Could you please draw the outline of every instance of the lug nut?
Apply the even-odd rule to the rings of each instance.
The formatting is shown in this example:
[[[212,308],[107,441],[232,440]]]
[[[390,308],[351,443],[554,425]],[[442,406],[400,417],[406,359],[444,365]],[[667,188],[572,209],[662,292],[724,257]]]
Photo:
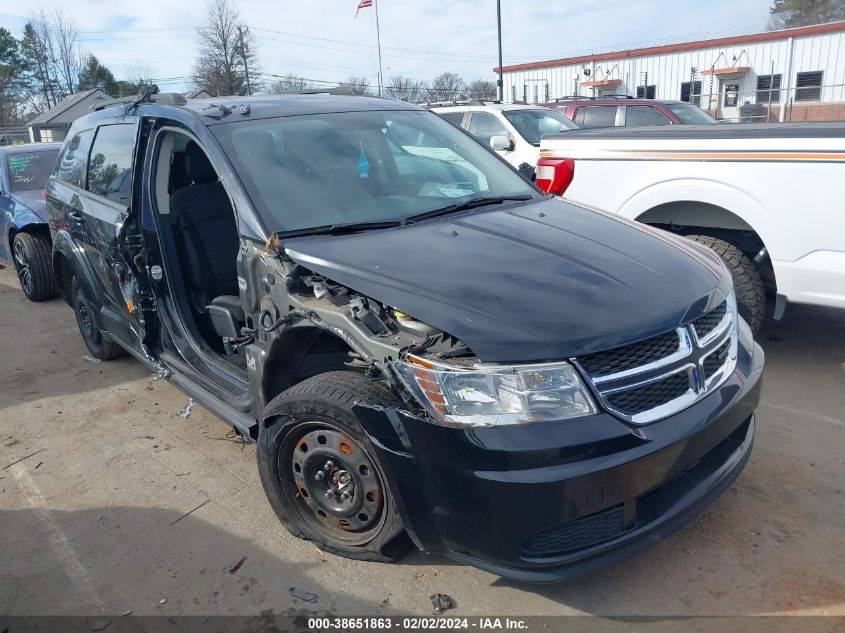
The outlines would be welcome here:
[[[334,463],[330,460],[325,463],[324,468],[325,471],[331,471],[334,467]]]
[[[327,498],[330,498],[334,496],[334,491],[330,489],[326,491],[324,496]]]
[[[324,471],[318,471],[315,475],[315,480],[319,481],[323,479],[325,476],[325,475]]]
[[[351,497],[350,493],[345,491],[341,495],[341,500],[346,500],[350,498]]]

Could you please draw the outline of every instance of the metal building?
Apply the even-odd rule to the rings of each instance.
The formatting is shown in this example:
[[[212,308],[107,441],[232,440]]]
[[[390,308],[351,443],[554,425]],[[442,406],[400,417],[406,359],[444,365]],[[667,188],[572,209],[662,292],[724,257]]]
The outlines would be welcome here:
[[[845,120],[845,20],[826,24],[737,36],[505,66],[503,72],[505,99],[541,103],[567,97],[629,96],[693,102],[720,119],[751,121]]]

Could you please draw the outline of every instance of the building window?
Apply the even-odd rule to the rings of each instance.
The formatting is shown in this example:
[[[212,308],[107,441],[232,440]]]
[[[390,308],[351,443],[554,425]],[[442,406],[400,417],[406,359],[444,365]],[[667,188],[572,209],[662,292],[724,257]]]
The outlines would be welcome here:
[[[812,72],[802,72],[797,74],[795,101],[821,101],[821,91],[823,75],[823,71],[814,71]]]
[[[781,74],[773,75],[758,75],[757,82],[756,103],[761,103],[776,102],[780,102]],[[771,95],[769,94],[771,90]]]
[[[679,100],[693,104],[700,107],[701,101],[702,81],[695,81],[693,82],[681,82],[681,96]]]
[[[639,99],[656,99],[656,85],[648,85],[646,86],[637,86],[636,97]]]

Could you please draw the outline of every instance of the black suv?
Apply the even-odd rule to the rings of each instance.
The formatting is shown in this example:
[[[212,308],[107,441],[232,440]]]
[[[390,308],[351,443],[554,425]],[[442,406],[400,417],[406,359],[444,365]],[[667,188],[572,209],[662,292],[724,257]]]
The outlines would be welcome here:
[[[257,443],[258,469],[271,504],[288,530],[330,552],[358,559],[389,561],[401,555],[408,544],[529,582],[558,580],[624,557],[681,527],[736,479],[750,455],[764,354],[737,313],[730,275],[714,253],[691,241],[545,196],[473,137],[423,108],[387,100],[327,93],[192,100],[147,91],[142,99],[105,104],[73,124],[47,188],[57,281],[92,355],[105,360],[127,351]]]

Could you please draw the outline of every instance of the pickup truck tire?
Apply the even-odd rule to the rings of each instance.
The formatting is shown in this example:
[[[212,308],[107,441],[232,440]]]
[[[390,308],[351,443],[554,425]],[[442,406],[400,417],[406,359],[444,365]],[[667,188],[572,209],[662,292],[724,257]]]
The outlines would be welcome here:
[[[73,307],[80,333],[85,344],[93,358],[104,361],[114,359],[121,356],[126,352],[117,344],[104,338],[98,327],[95,315],[95,309],[74,277],[71,284],[71,295],[73,299]]]
[[[717,253],[730,271],[733,279],[739,313],[749,325],[753,333],[757,334],[762,327],[766,311],[766,300],[763,282],[760,273],[752,261],[735,246],[723,240],[708,235],[688,235],[687,237],[709,247]]]
[[[51,299],[58,295],[58,289],[53,273],[51,262],[52,247],[49,239],[42,235],[23,232],[19,232],[14,237],[12,243],[13,262],[23,291],[26,297],[32,301],[39,302]]]
[[[293,535],[313,542],[324,551],[352,559],[392,563],[406,552],[410,544],[385,474],[352,409],[358,402],[387,408],[400,400],[386,383],[349,371],[336,371],[317,375],[293,386],[272,400],[264,410],[265,424],[259,435],[257,453],[259,475],[270,503],[280,520]]]

